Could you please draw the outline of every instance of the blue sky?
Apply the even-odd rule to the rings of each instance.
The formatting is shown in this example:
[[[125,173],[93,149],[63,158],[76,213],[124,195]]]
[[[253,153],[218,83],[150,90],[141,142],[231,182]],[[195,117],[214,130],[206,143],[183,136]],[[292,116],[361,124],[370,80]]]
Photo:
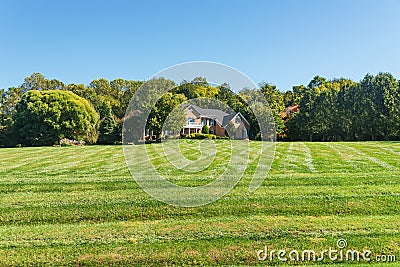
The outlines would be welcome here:
[[[317,74],[328,78],[343,77],[359,81],[366,73],[389,72],[399,78],[400,50],[400,1],[337,0],[259,1],[96,1],[17,1],[7,0],[0,3],[0,89],[21,84],[24,78],[34,72],[40,72],[48,78],[54,78],[69,83],[88,83],[94,79],[103,77],[109,79],[119,78],[145,80],[164,68],[180,63],[199,60],[219,62],[234,67],[249,76],[256,83],[264,81],[276,85],[282,90],[290,89],[293,85],[306,84]]]

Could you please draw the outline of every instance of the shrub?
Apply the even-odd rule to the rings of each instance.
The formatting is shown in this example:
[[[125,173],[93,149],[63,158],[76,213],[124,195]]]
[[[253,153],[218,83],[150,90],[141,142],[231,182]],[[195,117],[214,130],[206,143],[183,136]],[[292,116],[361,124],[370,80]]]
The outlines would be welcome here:
[[[184,137],[186,139],[215,139],[217,138],[216,135],[212,134],[194,133],[191,133],[193,134],[190,134]]]
[[[64,138],[59,141],[61,147],[62,146],[80,146],[85,145],[85,142],[83,141],[72,140],[65,138]]]
[[[204,134],[209,134],[209,127],[206,125],[205,124],[202,128],[201,132]]]

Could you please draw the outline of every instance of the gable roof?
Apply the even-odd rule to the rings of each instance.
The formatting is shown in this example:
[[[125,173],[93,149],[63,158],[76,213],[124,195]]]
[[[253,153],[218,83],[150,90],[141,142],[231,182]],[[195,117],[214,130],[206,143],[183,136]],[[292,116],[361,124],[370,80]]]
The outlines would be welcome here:
[[[219,124],[222,125],[225,116],[229,115],[229,114],[218,109],[204,109],[192,104],[188,104],[185,108],[188,109],[186,108],[192,107],[201,117],[205,117],[213,119]]]
[[[192,107],[201,117],[205,117],[213,119],[220,125],[224,128],[235,116],[240,115],[240,116],[249,126],[248,122],[240,112],[236,113],[233,113],[229,114],[221,110],[217,109],[204,109],[192,104],[187,104],[186,106],[185,104],[185,109]]]
[[[224,117],[223,124],[222,124],[224,127],[237,116],[240,116],[243,121],[249,126],[250,125],[249,123],[243,115],[239,112],[237,113],[233,113]]]
[[[224,117],[223,120],[222,125],[225,126],[238,114],[235,113],[231,113],[233,114],[230,114]]]

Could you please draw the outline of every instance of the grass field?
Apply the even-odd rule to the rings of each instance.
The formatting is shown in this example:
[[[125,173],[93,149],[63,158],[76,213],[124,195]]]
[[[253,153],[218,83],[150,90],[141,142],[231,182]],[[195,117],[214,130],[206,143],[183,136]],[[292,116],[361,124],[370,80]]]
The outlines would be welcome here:
[[[147,265],[157,266],[226,265],[273,265],[278,263],[276,257],[271,261],[258,261],[256,252],[266,246],[270,249],[301,250],[308,249],[318,251],[336,246],[338,238],[347,239],[348,248],[360,250],[370,249],[373,253],[371,257],[374,261],[376,255],[395,255],[400,263],[400,142],[328,143],[278,143],[271,171],[261,187],[252,194],[248,193],[248,185],[256,165],[257,149],[252,149],[252,158],[244,177],[230,193],[212,204],[194,208],[183,208],[166,205],[153,199],[140,189],[127,170],[121,146],[52,147],[0,149],[0,266],[71,266],[124,265],[128,266]],[[206,170],[199,177],[169,173],[171,181],[185,185],[196,185],[210,182],[210,170]],[[146,145],[161,172],[168,173],[168,165],[162,157],[158,157],[160,144]],[[187,156],[197,157],[192,143],[186,143]],[[224,157],[221,153],[213,167],[223,166]],[[217,147],[223,148],[227,141],[217,141]],[[256,148],[260,143],[251,142],[251,147]],[[397,263],[385,263],[381,266],[393,266]]]

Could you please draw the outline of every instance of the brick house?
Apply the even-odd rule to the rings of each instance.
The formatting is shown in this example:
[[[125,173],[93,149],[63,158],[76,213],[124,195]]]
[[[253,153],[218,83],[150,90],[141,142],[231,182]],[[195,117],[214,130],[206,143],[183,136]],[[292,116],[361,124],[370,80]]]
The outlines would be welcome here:
[[[218,109],[204,109],[199,107],[192,104],[190,104],[185,107],[185,115],[187,120],[186,124],[181,131],[181,134],[186,135],[193,133],[201,133],[202,128],[204,125],[208,125],[210,134],[214,134],[217,136],[226,136],[225,128],[231,126],[234,133],[233,139],[247,139],[248,137],[249,123],[240,112],[236,113],[229,114],[225,112]]]

